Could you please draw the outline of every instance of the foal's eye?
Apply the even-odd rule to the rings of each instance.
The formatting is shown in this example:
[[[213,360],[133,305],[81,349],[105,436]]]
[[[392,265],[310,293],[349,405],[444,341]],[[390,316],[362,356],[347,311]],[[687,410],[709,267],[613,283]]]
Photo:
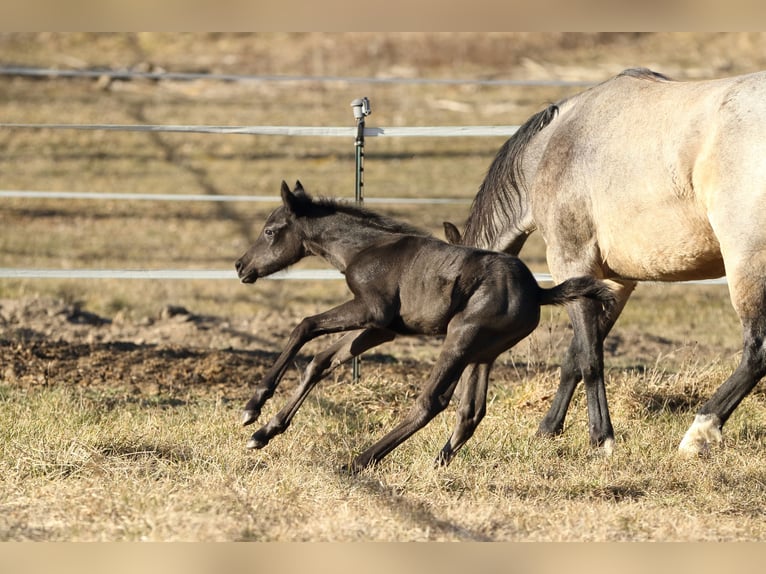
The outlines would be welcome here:
[[[271,229],[265,229],[264,231],[264,235],[269,238],[272,238],[274,235],[274,231]]]

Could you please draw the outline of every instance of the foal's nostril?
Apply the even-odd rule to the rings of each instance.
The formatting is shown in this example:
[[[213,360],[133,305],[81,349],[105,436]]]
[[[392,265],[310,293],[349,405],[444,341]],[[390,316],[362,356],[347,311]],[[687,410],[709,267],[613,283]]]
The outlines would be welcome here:
[[[242,270],[244,266],[241,260],[237,260],[235,263],[235,268],[237,272],[237,273],[241,273]]]

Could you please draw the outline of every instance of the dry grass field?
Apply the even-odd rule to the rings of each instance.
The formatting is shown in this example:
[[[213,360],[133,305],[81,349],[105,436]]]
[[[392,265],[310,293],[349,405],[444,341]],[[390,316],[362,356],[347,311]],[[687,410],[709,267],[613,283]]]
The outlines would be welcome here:
[[[449,468],[434,469],[432,461],[451,431],[453,407],[372,469],[351,477],[340,468],[393,426],[412,401],[438,350],[438,340],[401,339],[363,357],[361,382],[352,385],[349,369],[340,368],[314,391],[288,431],[260,452],[244,450],[252,429],[237,425],[242,406],[299,318],[344,300],[348,290],[338,281],[262,281],[251,287],[230,281],[0,279],[0,541],[764,541],[766,535],[766,396],[760,385],[726,424],[724,445],[702,460],[682,460],[675,450],[695,411],[737,364],[741,334],[724,286],[641,285],[606,344],[607,389],[617,434],[616,452],[608,459],[588,448],[584,395],[577,393],[562,437],[542,440],[533,435],[557,385],[558,363],[571,335],[565,312],[546,308],[538,331],[500,359],[492,375],[487,418]],[[766,68],[766,34],[140,34],[0,34],[0,64],[41,67],[248,74],[467,79],[602,80],[630,66],[649,66],[679,79],[716,77]],[[350,100],[368,95],[374,109],[367,126],[511,125],[580,88],[302,81],[231,82],[29,78],[0,75],[0,123],[52,123],[354,126]],[[316,195],[354,197],[354,142],[343,139],[0,128],[0,190],[278,195],[279,182],[298,179]],[[230,269],[275,204],[1,198],[0,203],[0,268]],[[503,138],[371,138],[367,139],[365,196],[471,199]],[[387,204],[374,207],[440,234],[442,220],[464,221],[468,203],[427,205]],[[535,235],[521,255],[534,271],[546,272],[543,242]],[[292,368],[261,420],[279,408],[298,379]],[[315,341],[298,359],[301,366],[318,347]]]

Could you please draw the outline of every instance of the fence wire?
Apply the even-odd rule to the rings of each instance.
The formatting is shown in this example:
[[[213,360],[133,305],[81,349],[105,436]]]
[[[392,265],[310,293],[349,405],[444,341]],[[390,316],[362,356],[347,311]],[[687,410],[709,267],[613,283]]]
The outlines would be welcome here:
[[[366,78],[346,76],[297,76],[159,72],[145,72],[106,69],[72,70],[5,66],[0,68],[0,75],[42,78],[99,78],[106,77],[117,80],[154,80],[179,81],[212,80],[230,82],[341,82],[357,84],[439,84],[452,85],[469,84],[489,86],[521,86],[587,87],[595,83],[588,81],[545,80],[404,78]],[[2,129],[66,130],[155,132],[304,137],[345,137],[350,139],[356,136],[356,127],[308,126],[237,126],[75,124],[0,123]],[[226,270],[128,269],[34,269],[0,268],[0,278],[29,279],[152,279],[159,280],[178,279],[229,280],[236,279],[236,273]],[[159,201],[273,202],[280,200],[276,197],[262,196],[116,193],[19,190],[0,190],[0,198]],[[519,126],[404,126],[364,128],[364,137],[510,137]],[[270,279],[279,280],[342,280],[343,275],[332,269],[313,270],[290,270],[276,274]],[[365,198],[366,203],[393,204],[470,203],[470,200],[449,198]],[[726,285],[725,278],[686,282],[687,284]],[[538,282],[552,281],[550,274],[534,274]]]

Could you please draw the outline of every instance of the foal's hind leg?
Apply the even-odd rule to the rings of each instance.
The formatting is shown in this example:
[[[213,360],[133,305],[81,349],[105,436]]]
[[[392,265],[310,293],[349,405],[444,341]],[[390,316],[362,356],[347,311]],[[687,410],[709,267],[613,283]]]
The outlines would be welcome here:
[[[436,460],[436,464],[447,467],[457,452],[473,434],[486,413],[486,398],[491,364],[480,364],[474,363],[467,366],[457,387],[460,393],[460,400],[457,410],[457,420],[456,425],[450,438],[444,446]]]
[[[368,466],[374,465],[408,438],[422,428],[448,405],[466,363],[465,355],[470,345],[475,339],[475,333],[473,329],[462,328],[458,333],[454,332],[446,336],[439,358],[415,404],[398,425],[380,440],[355,458],[351,467],[352,472],[359,471]]]
[[[254,433],[247,444],[247,448],[263,448],[275,436],[284,432],[313,387],[332,370],[339,365],[368,350],[395,338],[395,334],[388,331],[376,329],[366,329],[361,331],[355,331],[347,334],[327,349],[317,354],[307,366],[299,386],[287,404],[266,424]]]

